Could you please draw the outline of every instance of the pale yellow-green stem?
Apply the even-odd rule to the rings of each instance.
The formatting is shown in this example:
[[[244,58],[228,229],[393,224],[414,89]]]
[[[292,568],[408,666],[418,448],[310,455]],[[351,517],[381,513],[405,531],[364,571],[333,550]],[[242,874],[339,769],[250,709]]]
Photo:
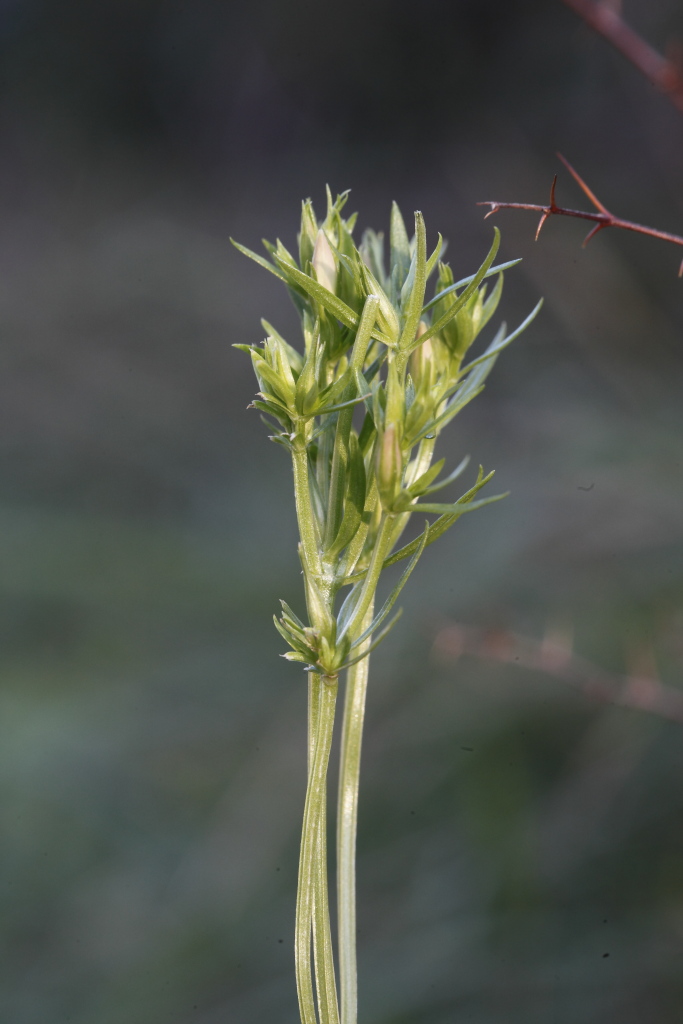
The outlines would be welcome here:
[[[319,1017],[321,1024],[339,1024],[339,1015],[329,910],[327,848],[327,795],[325,791],[321,800],[320,813],[317,829],[317,842],[315,858],[312,925],[315,975]]]
[[[361,749],[369,666],[369,656],[347,669],[346,688],[341,743],[337,823],[337,898],[341,1024],[357,1024],[356,887],[356,842]],[[374,612],[374,599],[367,608],[361,627],[362,632],[370,625]],[[368,648],[372,640],[369,636],[361,647],[360,653]]]
[[[393,543],[392,535],[395,516],[383,512],[379,529],[371,557],[358,600],[346,631],[349,637],[354,638],[362,633],[361,625],[365,618],[367,610],[374,598],[379,578],[383,567],[383,563]]]
[[[338,1013],[329,914],[326,847],[326,783],[337,690],[337,679],[329,680],[316,673],[309,673],[308,754],[308,778],[301,843],[295,931],[295,965],[300,1011],[303,1024],[317,1024],[311,958],[311,941],[314,947],[316,984],[320,1024],[338,1024]],[[320,553],[320,541],[311,503],[308,455],[303,438],[297,436],[292,454],[296,505],[306,583],[307,603],[311,622],[319,628],[331,613],[329,608],[330,588],[324,577]]]
[[[300,855],[295,929],[295,965],[299,1003],[302,1024],[317,1024],[311,967],[311,930],[317,887],[321,824],[324,819],[323,809],[326,798],[326,783],[338,685],[336,679],[330,680],[311,672],[311,708],[318,712],[309,716],[315,723],[304,813]],[[320,995],[328,1003],[324,996],[325,983],[334,967],[321,965],[323,983]],[[322,931],[322,956],[326,956],[325,927]],[[334,1018],[321,1016],[320,1024],[333,1024]],[[324,915],[327,909],[326,900],[321,902],[320,910]],[[331,958],[331,941],[329,952]]]

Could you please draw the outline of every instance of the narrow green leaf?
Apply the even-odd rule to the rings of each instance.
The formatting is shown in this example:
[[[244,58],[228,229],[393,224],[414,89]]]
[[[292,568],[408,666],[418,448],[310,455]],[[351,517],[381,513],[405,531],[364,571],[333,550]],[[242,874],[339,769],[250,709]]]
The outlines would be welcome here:
[[[351,645],[351,651],[364,642],[387,618],[400,593],[416,565],[426,545],[429,534],[430,526],[426,524],[421,538],[409,563],[379,612],[375,617],[370,625]],[[338,630],[340,636],[342,631]]]
[[[378,306],[376,316],[381,331],[373,330],[373,336],[377,337],[389,346],[395,345],[399,332],[399,321],[395,310],[382,285],[364,263],[359,266],[364,282],[364,289],[367,295],[375,295],[378,299]]]
[[[356,328],[359,322],[359,317],[344,301],[297,268],[281,261],[277,255],[275,257],[292,280],[341,322],[351,328]],[[375,327],[371,335],[385,344],[391,344],[390,340],[382,331]],[[288,281],[288,277],[283,279]]]
[[[467,386],[472,378],[468,378],[456,392],[454,399],[449,403],[441,414],[421,427],[418,432],[411,436],[408,443],[412,446],[424,438],[432,435],[439,431],[451,421],[465,406],[482,392],[484,388],[484,384],[471,388]]]
[[[453,304],[436,323],[432,324],[418,341],[423,342],[440,332],[453,318],[464,305],[470,300],[492,264],[500,244],[500,233],[497,226],[494,230],[494,240],[487,256],[479,270],[473,277],[470,283],[462,294],[455,300]]]
[[[290,365],[295,372],[299,373],[303,365],[303,357],[301,353],[290,345],[274,327],[266,320],[262,318],[261,324],[267,335],[278,341],[284,348],[287,353]]]
[[[275,258],[283,262],[287,265],[296,268],[297,264],[293,256],[284,245],[278,237],[275,247],[266,239],[262,239],[262,243],[268,252]]]
[[[430,525],[428,537],[425,546],[429,546],[455,524],[463,513],[459,510],[457,514],[442,515]],[[387,557],[382,565],[384,569],[412,555],[419,545],[424,534],[420,534],[418,537]],[[477,481],[470,490],[459,499],[463,506],[475,496],[494,476],[494,470],[484,476],[482,467],[480,467]],[[346,579],[346,583],[358,586],[357,580],[361,582],[364,574],[360,573]]]
[[[396,284],[399,294],[410,269],[411,259],[410,242],[402,215],[397,203],[393,201],[391,210],[390,229],[390,275],[396,274]]]
[[[356,664],[369,656],[392,630],[402,615],[402,609],[399,609],[397,613],[363,653],[352,659],[347,661],[340,667],[338,671],[342,671]]]
[[[471,511],[500,500],[508,496],[510,492],[505,492],[500,494],[487,498],[461,505],[458,502],[450,504],[442,503],[427,504],[419,503],[409,507],[409,511],[419,511],[427,513],[435,513],[448,515],[459,514]]]
[[[287,283],[287,278],[285,274],[263,257],[230,238],[231,243],[242,253],[272,273],[281,280]]]
[[[281,400],[283,404],[286,408],[290,408],[290,403],[294,397],[294,391],[282,377],[263,360],[256,355],[253,355],[254,370],[259,380],[267,383],[272,390],[275,397]]]
[[[414,498],[426,492],[430,485],[442,470],[445,463],[445,458],[442,458],[417,478],[407,489],[408,493]]]
[[[323,542],[325,549],[331,548],[342,523],[346,485],[346,477],[349,453],[349,434],[351,426],[351,409],[338,417],[336,426],[333,455],[330,471],[325,533]]]
[[[464,457],[462,461],[458,465],[447,477],[431,486],[428,486],[423,493],[427,494],[435,492],[442,489],[451,483],[461,475],[469,463],[470,459],[469,455]]]
[[[419,210],[415,212],[415,222],[416,244],[409,274],[401,294],[402,306],[402,314],[404,318],[404,326],[399,340],[398,347],[400,351],[406,350],[414,344],[416,334],[421,315],[427,278],[426,265],[426,233],[423,215]],[[402,295],[412,278],[412,287],[405,303]]]
[[[270,400],[261,401],[256,398],[251,404],[252,407],[273,416],[279,421],[282,426],[291,428],[291,418],[287,412],[283,407]]]
[[[423,308],[423,312],[426,312],[439,302],[448,294],[462,287],[471,283],[476,275],[471,275],[452,284],[435,295]],[[487,278],[506,270],[522,262],[520,258],[491,267],[484,276]]]
[[[382,232],[378,233],[368,228],[363,234],[360,246],[360,254],[364,265],[369,267],[376,278],[381,282],[386,282],[386,275],[384,267],[384,259],[383,248],[384,236]]]
[[[479,320],[476,329],[477,335],[482,331],[497,309],[502,293],[504,281],[504,274],[501,272],[497,277],[495,285],[491,294],[483,303]],[[483,297],[485,292],[486,286],[484,285],[480,291],[480,295]]]
[[[352,406],[366,398],[364,394],[354,397],[353,392],[356,386],[355,377],[363,363],[378,309],[378,300],[376,296],[369,296],[365,304],[356,336],[350,367],[341,379],[347,379],[348,384],[342,396],[345,400],[338,404],[343,410],[338,417],[335,434],[334,448],[331,468],[326,528],[324,541],[326,549],[332,548],[342,525],[346,484],[346,472],[350,455],[350,438],[353,414]],[[364,492],[364,469],[363,471],[363,498],[356,514],[349,512],[354,522],[353,530],[348,537],[349,541],[358,527],[363,510]],[[357,450],[357,441],[354,437],[356,457],[362,459]],[[347,533],[350,528],[347,522]]]
[[[363,580],[365,573],[363,573],[354,578],[354,584],[343,602],[337,615],[337,635],[340,636],[345,630],[349,622],[352,618],[362,591]]]
[[[274,434],[269,437],[270,440],[286,448],[290,453],[293,452],[293,445],[286,434]],[[263,421],[266,425],[271,426],[266,420],[262,417]]]
[[[308,645],[302,642],[299,638],[292,634],[282,624],[274,614],[273,620],[277,630],[286,642],[297,652],[303,655],[308,659],[314,658],[315,654]]]
[[[317,398],[317,374],[319,351],[319,331],[316,330],[311,344],[308,349],[302,369],[296,382],[295,391],[295,402],[296,410],[303,415],[306,405],[310,403],[308,398],[314,394]]]
[[[520,335],[533,320],[540,310],[543,304],[542,298],[523,322],[509,335],[500,339],[497,334],[496,338],[482,355],[465,366],[461,371],[463,375],[468,373],[476,367],[492,359],[496,358],[498,354]]]
[[[321,671],[320,667],[313,663],[311,658],[301,654],[289,651],[279,656],[289,661],[304,664],[304,671],[315,672],[319,672]]]
[[[345,408],[349,408],[367,400],[371,397],[371,391],[344,402],[329,406],[325,406],[315,411],[314,415],[321,416],[337,412]]]
[[[337,534],[330,548],[326,553],[326,558],[331,561],[342,551],[355,535],[361,523],[364,509],[366,490],[366,478],[364,460],[355,434],[351,433],[349,437],[346,489],[343,518]]]
[[[274,258],[278,261],[279,265],[284,268],[284,272],[287,276],[282,278],[287,281],[292,280],[343,323],[350,327],[355,327],[358,322],[358,317],[350,307],[330,291],[302,271],[282,260],[277,253]]]
[[[294,623],[302,630],[306,628],[303,622],[283,599],[280,599],[280,603],[283,610],[284,615]]]
[[[439,232],[438,237],[437,246],[427,261],[426,268],[426,279],[428,280],[433,270],[443,251],[443,238]]]
[[[380,296],[370,293],[366,298],[356,334],[350,360],[350,369],[356,375],[362,371],[375,324],[380,301]],[[364,390],[359,387],[359,391]]]

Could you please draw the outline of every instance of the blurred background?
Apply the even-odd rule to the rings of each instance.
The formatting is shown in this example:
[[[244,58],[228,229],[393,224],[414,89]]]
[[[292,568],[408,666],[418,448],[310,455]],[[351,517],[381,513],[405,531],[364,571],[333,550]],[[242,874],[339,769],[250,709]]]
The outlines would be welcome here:
[[[301,199],[351,187],[360,227],[387,227],[390,201],[424,211],[431,241],[442,231],[456,277],[474,272],[491,242],[478,200],[544,201],[558,171],[558,202],[586,208],[586,201],[554,155],[562,150],[609,207],[624,217],[683,234],[683,117],[634,70],[557,0],[348,0],[343,4],[258,0],[242,5],[214,0],[3,0],[0,4],[0,362],[1,914],[0,1018],[10,1024],[296,1024],[292,940],[298,835],[304,788],[305,679],[284,661],[271,618],[281,596],[302,607],[289,465],[248,403],[255,390],[250,363],[231,343],[261,341],[261,315],[297,344],[296,318],[280,283],[231,249],[229,235],[256,249],[262,236],[294,245]],[[584,224],[556,218],[535,243],[533,214],[501,212],[502,258],[524,260],[507,278],[501,314],[515,324],[545,295],[542,315],[499,362],[484,395],[456,420],[441,449],[451,465],[465,454],[497,471],[496,487],[512,497],[463,521],[423,558],[405,595],[402,625],[373,657],[359,837],[361,1019],[368,1024],[679,1024],[683,1016],[683,726],[664,717],[587,699],[552,674],[459,653],[451,623],[531,637],[572,633],[575,650],[605,673],[645,675],[677,689],[683,677],[683,283],[676,277],[681,250],[650,239],[605,232],[582,251]],[[625,17],[658,49],[683,35],[683,10],[677,0],[625,0]]]

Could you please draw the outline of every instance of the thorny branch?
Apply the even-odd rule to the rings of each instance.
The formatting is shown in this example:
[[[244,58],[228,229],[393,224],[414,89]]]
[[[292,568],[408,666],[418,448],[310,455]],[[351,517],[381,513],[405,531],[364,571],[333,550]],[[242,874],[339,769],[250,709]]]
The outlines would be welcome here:
[[[562,0],[565,4],[577,13],[587,24],[604,37],[662,92],[666,95],[679,110],[683,113],[683,73],[676,62],[660,54],[623,21],[620,11],[621,4],[604,0]]]
[[[683,246],[683,237],[622,219],[611,213],[592,191],[562,154],[557,155],[595,207],[597,212],[576,210],[558,206],[555,197],[557,175],[554,177],[550,192],[550,203],[546,205],[493,201],[481,201],[477,205],[491,207],[486,218],[502,209],[517,209],[535,211],[541,214],[535,237],[538,239],[541,229],[548,218],[553,215],[569,216],[594,222],[594,226],[583,241],[584,246],[600,231],[609,227],[619,228],[635,232]],[[683,260],[679,269],[679,277],[683,276]]]
[[[454,661],[462,655],[514,664],[524,668],[549,674],[577,690],[590,700],[599,701],[650,713],[683,724],[683,692],[661,684],[653,671],[635,673],[622,677],[605,672],[572,652],[571,643],[566,636],[550,633],[541,642],[504,630],[489,631],[453,623],[441,628],[434,639],[434,650],[437,655]]]

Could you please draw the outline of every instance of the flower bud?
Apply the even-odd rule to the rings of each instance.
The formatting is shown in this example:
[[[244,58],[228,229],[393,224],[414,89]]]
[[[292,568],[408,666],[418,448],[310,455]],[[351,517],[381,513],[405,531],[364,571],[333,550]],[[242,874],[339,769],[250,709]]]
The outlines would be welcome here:
[[[377,480],[382,506],[388,511],[392,510],[395,499],[400,492],[402,487],[403,463],[398,424],[389,422],[379,441],[377,452]]]
[[[429,388],[434,380],[434,348],[430,338],[414,350],[410,358],[410,374],[418,391],[425,382]],[[425,322],[420,322],[417,333],[418,339],[426,330]]]
[[[299,252],[301,269],[305,271],[307,263],[312,260],[317,236],[318,228],[311,201],[310,199],[305,201],[302,205],[301,228],[299,236]]]
[[[336,260],[330,244],[324,231],[320,228],[316,239],[312,261],[317,281],[331,292],[336,294],[337,276],[337,269]]]
[[[395,363],[392,359],[388,366],[386,392],[385,425],[393,424],[397,426],[399,432],[402,431],[405,412],[405,396],[404,389],[399,379]]]

